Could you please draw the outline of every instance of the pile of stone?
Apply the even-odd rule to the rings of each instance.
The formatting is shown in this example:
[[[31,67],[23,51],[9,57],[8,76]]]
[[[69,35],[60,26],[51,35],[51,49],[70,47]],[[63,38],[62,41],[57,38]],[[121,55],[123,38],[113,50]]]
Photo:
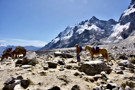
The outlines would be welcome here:
[[[19,77],[14,78],[16,77],[11,77],[5,81],[4,86],[2,90],[14,90],[23,89],[27,89],[31,82],[29,79],[25,79],[27,80],[23,79],[23,77],[21,76],[17,76]]]

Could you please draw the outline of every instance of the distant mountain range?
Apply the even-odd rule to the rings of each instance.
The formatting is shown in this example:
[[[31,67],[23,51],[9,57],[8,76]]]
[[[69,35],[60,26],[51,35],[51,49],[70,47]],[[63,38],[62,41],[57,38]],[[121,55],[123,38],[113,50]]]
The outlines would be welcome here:
[[[36,51],[40,49],[42,47],[29,46],[24,46],[24,48],[28,51]],[[1,45],[0,48],[0,56],[6,48],[12,48],[13,51],[16,47],[17,46],[5,46]]]
[[[73,27],[69,26],[57,36],[57,37],[47,44],[42,48],[40,50],[50,49],[63,48],[74,47],[76,43],[82,46],[87,45],[99,45],[109,43],[116,43],[121,41],[122,40],[127,38],[132,35],[132,36],[135,35],[135,0],[132,0],[127,10],[124,11],[120,18],[118,22],[112,19],[108,20],[109,21],[101,20],[100,20],[94,16],[91,19],[83,21],[78,24],[77,24],[74,26]]]

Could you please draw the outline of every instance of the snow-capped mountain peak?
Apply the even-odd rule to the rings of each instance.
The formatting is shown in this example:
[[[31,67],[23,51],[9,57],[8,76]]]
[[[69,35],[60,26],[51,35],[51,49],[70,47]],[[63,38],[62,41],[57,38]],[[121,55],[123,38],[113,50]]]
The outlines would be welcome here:
[[[119,22],[113,29],[112,28],[113,32],[108,39],[108,41],[112,42],[110,43],[114,42],[118,42],[124,39],[125,39],[130,36],[130,35],[135,29],[135,0],[131,0],[133,1],[131,2],[128,9],[124,11],[119,20]]]
[[[131,5],[129,9],[125,10],[123,16],[124,17],[128,15],[130,15],[130,14],[135,12],[135,8],[134,5],[135,7],[134,3],[133,5]]]
[[[111,31],[114,25],[116,25],[117,22],[115,20],[111,19],[107,21],[103,20],[101,20],[97,19],[94,15],[91,19],[83,21],[78,24],[76,24],[76,25],[72,27],[68,26],[64,31],[60,32],[60,34],[54,39],[44,47],[41,49],[48,49],[59,48],[68,47],[72,47],[76,44],[79,43],[77,44],[83,45],[87,42],[92,43],[90,44],[94,44],[93,41],[94,39],[94,42],[106,37],[111,34],[112,31]]]
[[[100,31],[102,29],[93,24],[90,26],[87,25],[89,24],[84,24],[86,25],[81,25],[80,29],[77,30],[76,33],[80,34],[84,32],[86,30],[91,30]]]
[[[72,27],[68,26],[65,30],[58,35],[54,40],[51,41],[55,43],[56,43],[60,40],[64,40],[69,39],[72,35],[73,34]]]

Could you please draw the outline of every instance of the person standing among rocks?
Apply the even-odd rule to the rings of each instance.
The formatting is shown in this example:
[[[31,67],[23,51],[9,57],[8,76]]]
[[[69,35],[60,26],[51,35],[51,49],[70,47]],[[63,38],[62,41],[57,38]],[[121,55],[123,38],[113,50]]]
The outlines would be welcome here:
[[[77,44],[75,45],[76,49],[76,53],[77,57],[77,62],[78,62],[82,61],[80,59],[80,52],[82,51],[82,47]]]

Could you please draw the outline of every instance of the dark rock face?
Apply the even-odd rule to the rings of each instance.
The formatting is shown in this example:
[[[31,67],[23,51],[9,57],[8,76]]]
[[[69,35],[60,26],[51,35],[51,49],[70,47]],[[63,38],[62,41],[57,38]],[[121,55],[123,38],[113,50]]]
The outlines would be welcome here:
[[[127,29],[123,30],[123,33],[122,31],[121,35],[123,38],[124,39],[128,37],[135,29],[135,11],[134,13],[135,5],[135,0],[131,0],[133,1],[131,2],[129,7],[128,8],[121,16],[119,20],[120,25],[124,25],[129,22],[130,22],[130,25],[128,29],[126,30]],[[131,11],[131,13],[128,12]]]

